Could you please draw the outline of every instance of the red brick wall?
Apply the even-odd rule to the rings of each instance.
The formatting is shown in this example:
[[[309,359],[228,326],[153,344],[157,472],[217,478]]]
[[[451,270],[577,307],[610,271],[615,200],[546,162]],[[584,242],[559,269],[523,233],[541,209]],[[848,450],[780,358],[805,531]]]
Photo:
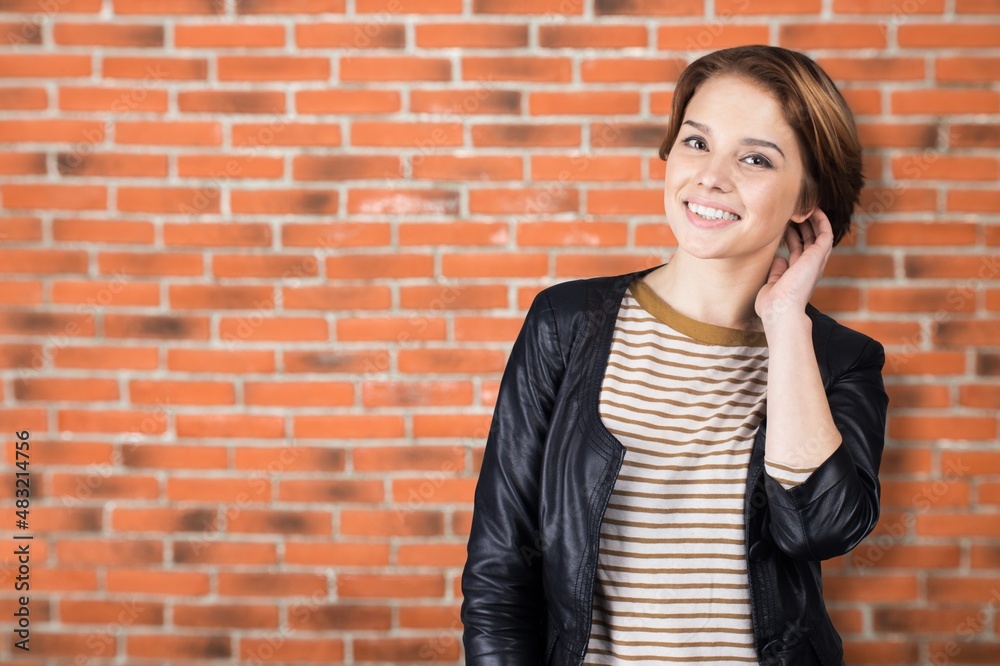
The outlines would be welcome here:
[[[891,407],[883,468],[883,516],[877,531],[848,556],[824,563],[826,595],[852,664],[996,664],[1000,654],[1000,466],[996,408],[1000,401],[1000,194],[998,190],[1000,31],[997,0],[631,0],[428,0],[6,0],[0,3],[0,392],[7,453],[0,488],[4,537],[0,660],[154,659],[179,665],[195,658],[343,662],[461,660],[460,578],[479,462],[505,357],[533,294],[554,281],[633,270],[669,259],[674,240],[662,218],[660,142],[675,80],[684,65],[710,49],[765,42],[806,51],[835,78],[858,117],[869,180],[853,234],[834,250],[813,304],[885,343]],[[17,533],[30,535],[30,655],[13,648]],[[30,529],[15,529],[15,432],[30,431]]]

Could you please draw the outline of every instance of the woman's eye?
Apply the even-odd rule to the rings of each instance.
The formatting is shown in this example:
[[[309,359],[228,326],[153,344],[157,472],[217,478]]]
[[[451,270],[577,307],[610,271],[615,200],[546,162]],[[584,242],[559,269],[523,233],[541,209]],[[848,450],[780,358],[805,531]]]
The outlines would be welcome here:
[[[772,166],[771,162],[765,157],[759,154],[748,155],[748,159],[761,160],[753,166],[759,166],[769,168]]]
[[[696,142],[704,144],[704,140],[699,137],[693,136],[686,139],[681,143],[688,144],[690,143],[688,142],[696,141]]]
[[[760,160],[752,164],[754,166],[769,168],[773,167],[772,162],[762,155],[756,153],[747,156],[745,159]],[[683,140],[682,144],[688,145],[697,149],[701,149],[691,143],[705,144],[705,141],[700,137],[692,136]]]

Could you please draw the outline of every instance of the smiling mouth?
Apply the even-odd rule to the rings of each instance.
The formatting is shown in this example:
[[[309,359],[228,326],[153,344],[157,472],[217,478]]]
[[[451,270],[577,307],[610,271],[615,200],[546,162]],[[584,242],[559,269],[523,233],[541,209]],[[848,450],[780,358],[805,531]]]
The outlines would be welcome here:
[[[728,221],[738,221],[743,218],[736,214],[692,203],[688,201],[684,201],[684,206],[695,215],[707,221],[727,220]]]

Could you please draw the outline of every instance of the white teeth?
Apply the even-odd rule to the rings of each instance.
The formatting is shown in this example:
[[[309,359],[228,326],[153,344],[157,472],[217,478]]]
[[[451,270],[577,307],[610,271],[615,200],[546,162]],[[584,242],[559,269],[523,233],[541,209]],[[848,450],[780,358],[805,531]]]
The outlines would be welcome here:
[[[737,215],[716,209],[703,206],[694,203],[688,202],[687,207],[700,216],[707,219],[721,219],[736,220],[741,219]]]

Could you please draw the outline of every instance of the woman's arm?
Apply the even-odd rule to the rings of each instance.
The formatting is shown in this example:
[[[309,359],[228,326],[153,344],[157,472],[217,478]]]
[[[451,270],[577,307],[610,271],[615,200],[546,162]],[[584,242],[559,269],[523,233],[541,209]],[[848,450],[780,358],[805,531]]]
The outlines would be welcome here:
[[[542,557],[538,557],[538,496],[543,444],[547,435],[552,407],[563,366],[553,311],[545,291],[535,297],[512,349],[500,385],[474,498],[474,510],[462,583],[463,601],[461,609],[467,665],[472,666],[540,663],[544,656],[546,610],[542,584]]]
[[[877,340],[869,340],[851,366],[833,381],[828,394],[822,385],[809,326],[788,330],[787,335],[770,343],[765,454],[767,461],[791,467],[815,469],[802,483],[787,489],[777,480],[765,473],[765,488],[771,510],[771,532],[777,546],[789,555],[800,559],[823,560],[847,553],[872,531],[879,517],[880,488],[878,473],[884,442],[888,398],[883,385],[884,348]]]

